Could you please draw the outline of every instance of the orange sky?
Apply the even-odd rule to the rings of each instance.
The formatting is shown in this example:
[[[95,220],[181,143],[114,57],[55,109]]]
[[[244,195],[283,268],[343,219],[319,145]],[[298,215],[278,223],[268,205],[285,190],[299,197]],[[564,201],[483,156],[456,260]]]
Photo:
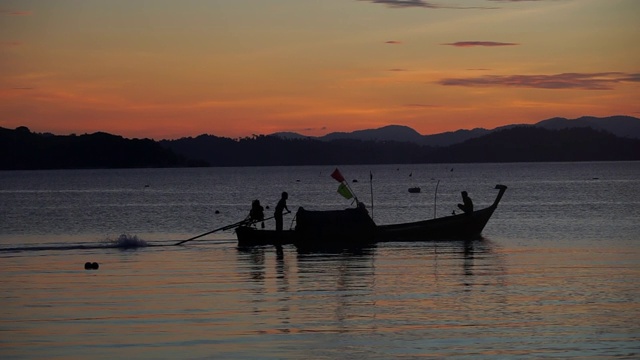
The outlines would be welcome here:
[[[62,134],[103,131],[128,137],[173,138],[203,134],[236,137],[291,131],[312,135],[379,127],[390,124],[408,125],[424,135],[476,127],[492,128],[510,123],[532,123],[555,116],[567,117],[625,115],[640,116],[640,0],[392,0],[257,0],[181,1],[161,0],[57,1],[0,0],[0,127],[28,126],[32,131]]]

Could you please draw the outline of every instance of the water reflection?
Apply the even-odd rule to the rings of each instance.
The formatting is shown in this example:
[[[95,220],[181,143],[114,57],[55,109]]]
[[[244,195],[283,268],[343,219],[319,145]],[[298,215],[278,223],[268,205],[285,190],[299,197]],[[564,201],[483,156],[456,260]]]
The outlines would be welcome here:
[[[292,276],[303,283],[311,280],[318,282],[325,278],[337,279],[335,290],[339,291],[350,283],[350,279],[357,278],[359,285],[364,279],[376,276],[376,263],[385,263],[384,257],[392,258],[399,262],[408,262],[418,258],[433,269],[434,277],[437,281],[440,272],[444,272],[448,276],[457,273],[454,269],[459,268],[459,275],[468,278],[465,285],[473,285],[473,276],[497,275],[505,272],[504,258],[495,251],[497,246],[489,239],[483,239],[467,241],[442,241],[410,243],[385,243],[378,248],[376,246],[316,252],[296,249],[292,246],[238,248],[238,261],[247,265],[246,272],[254,283],[265,285],[265,280],[271,276],[266,274],[274,268],[275,280],[287,280]],[[391,257],[390,252],[395,253]]]
[[[331,332],[331,333],[363,330],[362,320],[374,318],[375,300],[375,269],[374,262],[375,248],[354,249],[336,253],[299,252],[293,247],[286,246],[280,249],[272,247],[258,247],[238,249],[238,262],[244,265],[240,271],[246,274],[251,288],[253,312],[265,326],[271,328],[262,330],[267,333],[273,332],[286,333]]]
[[[431,322],[426,314],[454,309],[467,309],[471,306],[483,309],[490,304],[497,306],[505,301],[503,292],[495,290],[506,286],[504,260],[495,250],[496,245],[487,239],[464,242],[388,243],[376,247],[355,249],[333,253],[297,251],[292,245],[278,249],[271,247],[258,247],[238,249],[240,273],[244,273],[251,296],[252,314],[257,318],[253,321],[262,325],[261,333],[315,333],[332,334],[368,332],[381,329],[403,331],[412,327]],[[411,324],[409,328],[398,323],[398,319]],[[495,291],[486,295],[487,286]]]

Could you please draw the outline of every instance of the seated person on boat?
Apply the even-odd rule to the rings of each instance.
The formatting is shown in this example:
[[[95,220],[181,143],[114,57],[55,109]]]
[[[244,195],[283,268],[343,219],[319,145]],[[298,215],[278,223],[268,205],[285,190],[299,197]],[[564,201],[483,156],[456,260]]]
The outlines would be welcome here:
[[[458,204],[458,208],[460,208],[466,214],[471,214],[473,211],[473,203],[471,199],[466,191],[462,191],[463,204]]]
[[[261,207],[260,201],[256,199],[252,201],[252,206],[249,215],[248,220],[253,224],[263,221],[261,227],[264,228],[264,209],[262,205]]]

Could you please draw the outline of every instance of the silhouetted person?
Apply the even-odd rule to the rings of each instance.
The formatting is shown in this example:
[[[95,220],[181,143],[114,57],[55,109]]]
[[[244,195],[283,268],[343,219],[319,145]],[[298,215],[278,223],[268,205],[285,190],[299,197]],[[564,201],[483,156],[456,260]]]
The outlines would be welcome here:
[[[471,199],[468,195],[466,191],[462,191],[461,194],[462,194],[463,204],[458,204],[458,208],[459,208],[466,214],[471,214],[473,211],[473,203]]]
[[[256,223],[264,220],[264,209],[261,205],[259,199],[258,201],[257,199],[252,201],[252,205],[249,216],[249,220],[253,223]],[[260,227],[264,228],[264,221]]]
[[[276,231],[282,231],[283,229],[283,211],[286,209],[287,212],[290,212],[288,208],[287,207],[286,201],[288,198],[288,193],[286,192],[282,192],[281,198],[277,204],[275,210],[274,215],[276,222]]]

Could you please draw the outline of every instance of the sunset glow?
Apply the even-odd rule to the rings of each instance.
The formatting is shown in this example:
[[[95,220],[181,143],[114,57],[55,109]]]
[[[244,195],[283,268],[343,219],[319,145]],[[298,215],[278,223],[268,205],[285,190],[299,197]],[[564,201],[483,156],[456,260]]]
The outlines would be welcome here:
[[[168,139],[204,134],[239,137],[285,131],[314,135],[399,124],[409,126],[424,134],[518,123],[533,123],[552,117],[640,115],[640,48],[636,45],[640,36],[640,0],[327,0],[317,1],[277,0],[167,1],[163,0],[57,1],[0,1],[0,128],[29,127],[32,131],[65,134],[103,131],[123,136]]]

